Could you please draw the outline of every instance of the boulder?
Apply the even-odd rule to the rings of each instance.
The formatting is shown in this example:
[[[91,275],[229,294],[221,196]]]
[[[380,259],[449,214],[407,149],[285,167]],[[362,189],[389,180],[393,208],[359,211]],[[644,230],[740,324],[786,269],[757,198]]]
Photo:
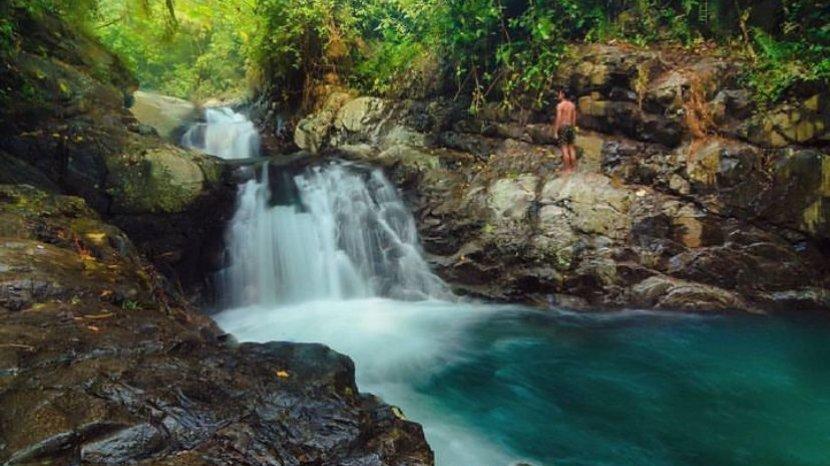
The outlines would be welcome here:
[[[173,146],[161,146],[142,150],[137,153],[131,153],[108,158],[107,190],[112,197],[111,214],[167,213],[179,213],[185,211],[203,192],[207,187],[204,174],[198,162],[200,156]]]
[[[826,145],[830,139],[830,95],[825,92],[813,95],[803,100],[783,103],[770,111],[758,115],[745,121],[738,131],[740,136],[755,144],[767,147],[779,148],[794,144],[811,145]]]
[[[301,120],[296,126],[294,136],[294,140],[297,146],[312,153],[317,153],[323,146],[334,124],[335,119],[340,109],[351,97],[348,93],[333,92],[328,97],[322,108],[317,112]]]
[[[526,174],[513,179],[499,179],[492,183],[488,190],[488,205],[492,213],[491,217],[495,223],[523,221],[527,218],[532,202],[536,199],[537,176]]]
[[[153,127],[162,138],[176,142],[185,127],[199,117],[196,105],[189,101],[152,92],[138,91],[133,94],[133,104],[130,108],[130,111],[140,123]]]
[[[579,232],[615,238],[625,238],[630,228],[630,220],[628,213],[631,203],[632,193],[626,190],[615,188],[609,178],[592,174],[565,177],[558,177],[548,181],[542,189],[540,198],[541,206],[555,205],[563,208],[572,227]]]
[[[632,288],[633,302],[637,305],[651,308],[686,311],[749,311],[753,310],[738,296],[726,290],[717,287],[659,276],[654,276],[639,283]]]

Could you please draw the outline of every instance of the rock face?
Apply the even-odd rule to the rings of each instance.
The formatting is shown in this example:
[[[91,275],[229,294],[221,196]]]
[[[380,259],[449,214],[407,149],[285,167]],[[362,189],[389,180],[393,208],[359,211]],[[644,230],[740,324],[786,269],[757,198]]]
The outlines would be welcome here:
[[[738,86],[737,65],[718,58],[672,56],[649,50],[597,45],[578,47],[557,81],[575,90],[580,110],[577,143],[581,153],[579,174],[559,176],[560,158],[551,133],[550,113],[510,113],[490,105],[471,117],[462,106],[449,100],[395,101],[338,94],[296,128],[295,140],[302,149],[383,165],[404,190],[416,212],[425,247],[439,273],[460,292],[494,299],[583,308],[632,307],[711,311],[734,309],[750,311],[830,309],[830,268],[828,258],[830,161],[824,93],[785,103],[770,113],[755,114],[749,94]],[[758,125],[774,117],[774,126]],[[776,117],[781,112],[799,116]]]
[[[321,345],[277,343],[236,345],[218,330],[212,322],[165,294],[155,270],[143,261],[123,231],[105,223],[79,198],[49,194],[28,186],[0,185],[0,444],[0,462],[11,465],[26,464],[259,465],[267,464],[430,465],[434,462],[419,425],[400,419],[399,412],[372,396],[359,393],[354,381],[353,361]]]
[[[135,82],[118,60],[99,45],[53,17],[31,18],[24,11],[14,10],[15,19],[27,33],[19,51],[0,57],[4,71],[0,78],[0,86],[11,91],[0,94],[0,161],[6,169],[0,171],[0,183],[26,183],[53,192],[80,196],[94,209],[135,238],[141,251],[147,254],[172,281],[180,283],[185,290],[196,292],[203,286],[206,276],[218,266],[225,220],[232,214],[235,186],[228,179],[231,173],[218,159],[179,149],[156,135],[154,129],[137,121],[126,107],[135,100],[136,112],[156,124],[158,130],[165,135],[182,122],[193,109],[180,101],[176,107],[166,101],[166,111],[151,119],[148,114],[160,107],[158,95],[154,100],[142,92],[134,99]]]

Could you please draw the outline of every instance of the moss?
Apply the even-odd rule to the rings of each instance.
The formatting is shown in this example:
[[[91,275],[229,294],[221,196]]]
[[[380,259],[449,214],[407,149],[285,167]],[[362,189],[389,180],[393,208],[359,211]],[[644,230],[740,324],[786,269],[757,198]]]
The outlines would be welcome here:
[[[172,147],[164,146],[142,150],[138,155],[123,154],[111,157],[107,160],[109,173],[107,191],[113,198],[113,210],[119,213],[175,213],[184,211],[201,193],[206,176],[202,167],[185,152]],[[219,174],[208,170],[211,177],[218,180]]]

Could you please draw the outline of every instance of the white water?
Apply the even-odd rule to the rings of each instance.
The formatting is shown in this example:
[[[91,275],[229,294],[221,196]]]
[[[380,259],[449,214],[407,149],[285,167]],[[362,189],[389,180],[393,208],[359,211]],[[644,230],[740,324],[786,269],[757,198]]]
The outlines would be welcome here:
[[[469,327],[502,310],[494,306],[484,308],[478,305],[434,300],[418,301],[398,301],[382,298],[367,299],[310,301],[294,305],[274,307],[256,306],[225,311],[216,317],[218,324],[226,331],[245,341],[260,342],[274,341],[322,342],[355,360],[357,381],[361,391],[377,394],[387,402],[401,407],[408,418],[423,425],[428,442],[435,452],[438,466],[508,466],[518,459],[510,450],[489,439],[488,433],[473,422],[442,407],[440,401],[418,391],[415,387],[438,375],[443,368],[467,359],[463,338]]]
[[[393,186],[380,171],[334,161],[286,178],[275,197],[266,163],[258,176],[239,187],[237,209],[228,232],[228,267],[218,276],[225,311],[215,317],[220,326],[244,341],[267,341],[322,342],[355,359],[360,390],[376,393],[388,402],[401,406],[410,418],[422,424],[440,465],[506,466],[511,457],[469,423],[444,410],[432,399],[415,391],[415,381],[429,379],[448,363],[465,358],[461,341],[464,329],[492,313],[455,301],[445,285],[431,272],[421,253],[415,222]],[[225,110],[219,118],[210,113],[205,128],[203,150],[227,158],[244,158],[251,155],[247,125],[227,122],[238,117]]]
[[[205,123],[198,123],[191,126],[182,138],[181,144],[186,147],[204,152],[208,154],[227,159],[243,159],[257,157],[260,152],[260,136],[253,123],[244,115],[226,107],[205,109]]]
[[[393,187],[379,170],[368,170],[338,162],[311,168],[287,181],[295,199],[283,200],[287,205],[271,205],[272,195],[267,164],[258,179],[249,181],[240,188],[237,211],[232,221],[228,237],[230,267],[220,275],[226,306],[294,304],[319,299],[345,299],[384,296],[402,299],[423,299],[429,297],[450,297],[445,286],[430,270],[420,253],[415,223]]]

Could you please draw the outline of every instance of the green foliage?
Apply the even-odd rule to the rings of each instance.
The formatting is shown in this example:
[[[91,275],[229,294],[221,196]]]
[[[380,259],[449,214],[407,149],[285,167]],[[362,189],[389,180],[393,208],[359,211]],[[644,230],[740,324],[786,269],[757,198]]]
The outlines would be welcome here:
[[[797,83],[816,84],[826,86],[830,81],[830,3],[823,8],[807,0],[790,0],[785,2],[786,19],[782,27],[782,33],[776,37],[758,28],[752,30],[755,62],[747,69],[746,80],[756,91],[756,98],[762,103],[769,103],[780,99]]]
[[[453,85],[457,96],[469,99],[473,112],[487,101],[499,101],[507,108],[540,108],[551,104],[553,79],[570,42],[611,40],[642,45],[669,43],[692,47],[708,39],[727,45],[740,44],[747,52],[746,82],[753,86],[762,102],[780,99],[797,83],[827,83],[830,75],[830,9],[824,0],[497,0],[8,0],[0,6],[0,14],[12,8],[25,9],[31,14],[58,13],[91,32],[122,57],[145,87],[183,97],[207,97],[240,93],[252,84],[267,84],[269,96],[297,106],[311,102],[322,84],[346,84],[365,92],[392,96],[421,95],[437,91],[437,82]],[[5,13],[0,16],[0,53],[13,51],[19,38],[18,25]]]
[[[0,56],[14,52],[21,35],[20,26],[17,22],[22,16],[14,13],[18,11],[24,12],[29,16],[36,18],[48,13],[60,15],[75,26],[83,27],[98,14],[98,0],[6,0],[0,3]]]
[[[106,45],[119,55],[136,74],[143,87],[185,98],[217,97],[241,93],[247,88],[245,59],[253,22],[253,9],[247,6],[235,6],[221,0],[176,0],[176,18],[170,15],[165,1],[146,2],[130,0],[101,1],[101,25],[97,26],[95,32]]]

